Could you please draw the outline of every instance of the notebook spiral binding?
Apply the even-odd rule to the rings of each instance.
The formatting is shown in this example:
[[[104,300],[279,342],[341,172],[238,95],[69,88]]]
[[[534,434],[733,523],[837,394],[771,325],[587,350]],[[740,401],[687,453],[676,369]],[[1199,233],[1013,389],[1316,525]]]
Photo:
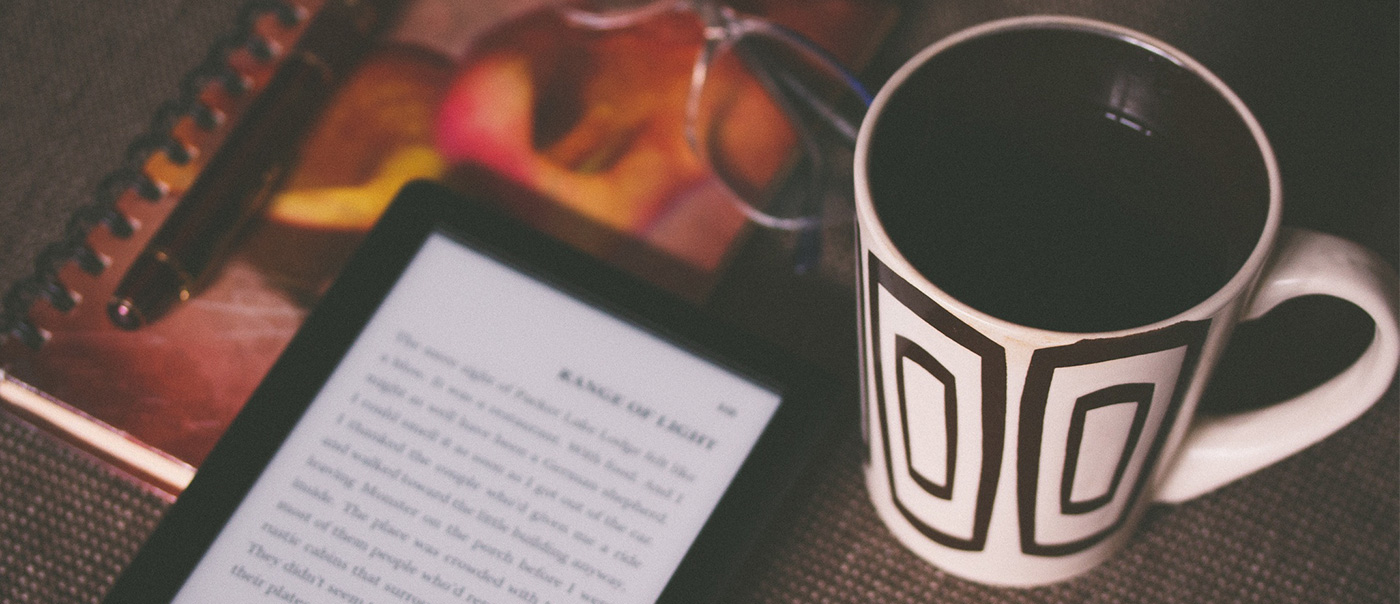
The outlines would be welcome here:
[[[253,82],[229,61],[234,54],[242,50],[264,66],[277,60],[278,50],[273,42],[258,34],[258,22],[270,17],[282,28],[290,29],[301,25],[309,16],[308,8],[292,0],[251,0],[241,8],[234,31],[213,43],[203,61],[181,79],[178,96],[162,104],[155,112],[145,133],[128,145],[120,165],[103,177],[97,186],[91,203],[73,212],[59,240],[46,246],[37,257],[33,273],[13,285],[0,302],[0,344],[13,338],[36,350],[48,340],[47,332],[28,317],[31,306],[42,299],[64,313],[76,307],[81,301],[60,279],[59,271],[71,261],[89,275],[98,275],[107,269],[107,260],[86,241],[93,228],[104,227],[116,238],[129,239],[136,229],[116,204],[130,190],[151,204],[164,199],[169,187],[146,173],[145,166],[159,152],[175,165],[188,165],[196,152],[173,134],[178,123],[187,117],[206,134],[228,126],[229,117],[200,98],[207,89],[216,85],[232,98],[249,94]]]

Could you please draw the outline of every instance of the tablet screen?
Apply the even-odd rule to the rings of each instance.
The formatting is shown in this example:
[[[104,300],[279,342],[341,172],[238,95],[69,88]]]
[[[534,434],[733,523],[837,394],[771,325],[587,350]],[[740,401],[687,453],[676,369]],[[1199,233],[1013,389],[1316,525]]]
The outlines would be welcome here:
[[[441,232],[431,233],[190,576],[174,601],[189,603],[220,601],[313,603],[458,602],[652,602],[658,597],[779,405],[781,393],[664,340],[652,332],[573,297]]]

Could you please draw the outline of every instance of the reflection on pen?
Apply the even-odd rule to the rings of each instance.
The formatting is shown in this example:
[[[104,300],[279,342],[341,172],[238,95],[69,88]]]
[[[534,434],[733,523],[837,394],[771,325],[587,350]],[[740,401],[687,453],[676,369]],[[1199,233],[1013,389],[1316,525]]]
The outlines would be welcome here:
[[[395,0],[336,0],[328,3],[308,26],[294,50],[283,62],[278,71],[159,229],[119,283],[108,306],[108,315],[116,326],[133,330],[158,318],[202,288],[247,221],[258,214],[279,184],[298,146],[340,80],[352,69],[390,19],[399,2]]]

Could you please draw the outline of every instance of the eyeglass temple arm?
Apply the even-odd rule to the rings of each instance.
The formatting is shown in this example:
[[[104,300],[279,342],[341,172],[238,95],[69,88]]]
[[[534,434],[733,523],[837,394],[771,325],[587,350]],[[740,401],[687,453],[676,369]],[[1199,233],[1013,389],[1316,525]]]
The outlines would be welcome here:
[[[802,107],[823,114],[822,109],[830,110],[817,100],[812,91],[789,73],[773,65],[768,57],[749,48],[740,39],[733,46],[733,50],[749,71],[765,89],[787,118],[805,149],[804,160],[810,162],[811,182],[807,183],[809,190],[796,192],[801,215],[820,215],[822,207],[827,173],[824,154],[808,121],[799,116]],[[815,268],[820,261],[821,243],[821,224],[818,220],[813,226],[798,230],[794,254],[795,271],[804,274]],[[779,195],[788,193],[780,190]],[[854,136],[849,140],[854,144]]]
[[[787,117],[806,150],[804,158],[811,163],[812,182],[805,183],[812,189],[797,193],[803,215],[820,215],[828,176],[824,154],[807,117],[815,117],[817,122],[826,125],[847,148],[854,148],[858,125],[848,120],[796,75],[776,65],[770,57],[749,47],[741,34],[729,42],[736,55]],[[748,26],[767,30],[769,34],[794,46],[801,52],[816,56],[818,60],[830,66],[861,98],[863,105],[869,106],[870,97],[861,84],[822,49],[795,32],[768,22],[748,21]],[[806,273],[818,265],[821,249],[821,229],[819,221],[814,226],[798,230],[794,259],[798,273]],[[736,20],[710,0],[693,0],[692,5],[707,27],[717,28],[725,32],[724,37],[732,36]],[[703,53],[701,63],[707,63],[716,43],[722,43],[723,38],[712,38]]]
[[[724,33],[718,35],[710,34],[710,44],[730,44],[748,70],[760,80],[771,96],[788,104],[784,109],[790,119],[798,117],[796,107],[806,109],[818,122],[828,125],[846,147],[853,148],[862,116],[856,116],[857,123],[847,119],[817,92],[792,73],[778,66],[761,53],[756,53],[746,48],[744,34],[751,32],[765,33],[771,37],[779,39],[831,69],[861,99],[863,106],[868,106],[872,99],[861,83],[824,49],[801,34],[781,25],[759,18],[737,16],[713,0],[690,0],[691,6],[708,29],[716,29]],[[798,105],[793,105],[788,101],[796,101]]]

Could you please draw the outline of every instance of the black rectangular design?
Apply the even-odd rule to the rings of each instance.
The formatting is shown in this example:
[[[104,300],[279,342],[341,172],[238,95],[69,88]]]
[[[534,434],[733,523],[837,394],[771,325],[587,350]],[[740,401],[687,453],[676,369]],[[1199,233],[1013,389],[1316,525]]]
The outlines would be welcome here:
[[[1085,340],[1068,345],[1037,350],[1032,355],[1021,403],[1017,469],[1021,548],[1027,555],[1062,556],[1085,550],[1114,532],[1131,514],[1167,440],[1194,371],[1210,320],[1180,323],[1152,331],[1115,338]],[[1121,403],[1136,403],[1134,417],[1105,495],[1081,501],[1072,501],[1073,472],[1079,471],[1085,416],[1091,410]],[[1078,532],[1050,538],[1042,534],[1036,518],[1053,510],[1056,514],[1087,519],[1073,524]],[[1054,390],[1058,371],[1077,372],[1077,384],[1066,383],[1063,391]],[[1042,480],[1057,485],[1059,493],[1050,499],[1041,490]],[[1043,457],[1063,455],[1063,463],[1042,464]],[[1064,426],[1064,434],[1048,432],[1047,426]],[[1121,492],[1120,483],[1132,485],[1126,493]],[[1074,388],[1093,389],[1086,392],[1070,390]],[[1150,443],[1143,453],[1141,442]],[[1048,467],[1054,473],[1042,476]]]
[[[1149,411],[1155,386],[1147,383],[1133,383],[1112,386],[1098,390],[1080,397],[1076,402],[1071,421],[1061,487],[1061,511],[1065,514],[1082,514],[1098,509],[1112,500],[1136,448]],[[1134,405],[1133,421],[1127,432],[1114,472],[1107,488],[1103,494],[1082,500],[1074,500],[1073,486],[1083,448],[1088,412],[1124,403]]]
[[[952,373],[924,349],[903,336],[896,335],[896,364],[897,386],[903,432],[905,461],[911,476],[924,490],[941,499],[952,499],[953,480],[957,464],[957,394],[956,381]],[[910,426],[910,398],[907,394],[905,360],[914,363],[943,385],[944,398],[937,402],[942,408],[945,429],[944,440],[945,457],[944,478],[941,483],[935,482],[919,472],[915,466]]]
[[[871,316],[871,329],[866,344],[874,368],[873,393],[866,396],[876,406],[885,460],[885,472],[894,506],[915,529],[935,542],[954,549],[977,552],[985,547],[1000,470],[1005,434],[1006,395],[1005,389],[1006,361],[1003,348],[934,302],[880,261],[873,253],[868,256],[868,288],[864,302]],[[902,453],[909,456],[906,412],[908,401],[887,401],[885,386],[888,363],[895,364],[897,372],[906,357],[937,376],[939,371],[947,373],[941,378],[948,396],[943,403],[947,410],[974,405],[980,416],[980,439],[968,438],[968,442],[981,442],[976,458],[957,455],[956,442],[949,443],[947,484],[938,485],[914,472],[906,456],[903,461],[905,476],[897,476],[890,426],[899,424],[904,445]],[[905,499],[916,496],[940,500],[967,497],[974,503],[970,526],[958,527],[965,537],[934,526],[914,511],[915,503]],[[905,310],[949,341],[957,350],[940,350],[911,333],[886,333],[892,329],[885,314],[898,309],[881,309],[880,293],[883,289]],[[982,393],[978,401],[962,400],[970,388],[952,387],[961,380],[938,359],[942,354],[973,355],[978,359],[972,381]],[[881,339],[888,335],[901,343],[894,359],[885,359]],[[974,479],[960,483],[953,471],[958,466],[977,468]],[[952,411],[948,416],[950,437],[959,433],[956,422],[960,414]],[[919,487],[918,493],[904,493],[898,484],[906,478]]]

